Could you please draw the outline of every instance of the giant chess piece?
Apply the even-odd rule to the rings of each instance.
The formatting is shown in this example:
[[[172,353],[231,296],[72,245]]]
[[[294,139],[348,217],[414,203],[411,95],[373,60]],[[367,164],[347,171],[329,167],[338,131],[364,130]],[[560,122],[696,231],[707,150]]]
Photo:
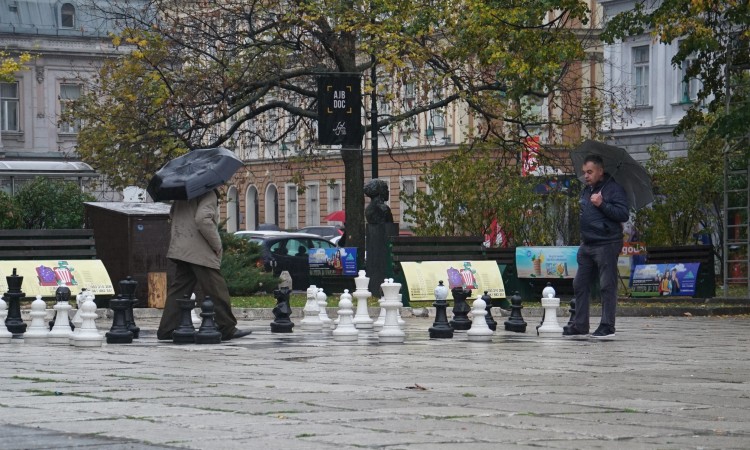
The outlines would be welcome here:
[[[34,344],[38,343],[42,344],[47,342],[49,330],[45,321],[46,317],[46,304],[39,293],[33,303],[32,301],[30,315],[32,320],[29,327],[24,335],[24,343],[29,344]]]
[[[574,321],[576,309],[576,300],[574,296],[570,301],[569,304],[569,309],[568,311],[570,315],[569,320],[567,324],[567,326],[572,326]]]
[[[201,311],[202,322],[200,328],[194,335],[194,342],[197,344],[220,344],[222,336],[215,323],[215,315],[214,304],[210,296],[205,296],[205,297],[201,305]]]
[[[353,308],[352,297],[349,293],[349,289],[345,289],[343,294],[340,297],[338,313],[339,319],[338,324],[332,333],[334,340],[344,342],[357,341],[358,339],[359,330],[354,326],[352,317],[354,313]]]
[[[196,311],[196,310],[195,306],[191,311],[191,320],[193,324],[194,328],[197,328],[201,326],[202,320],[201,318]],[[192,293],[190,297],[190,299],[194,302],[196,302],[196,294]]]
[[[281,287],[273,291],[274,296],[277,300],[277,304],[273,309],[274,320],[270,325],[271,331],[274,333],[291,333],[295,324],[291,321],[290,317],[292,313],[292,310],[289,302],[289,298],[291,293],[291,288],[287,287]]]
[[[541,299],[542,306],[544,309],[544,321],[537,329],[538,336],[547,337],[553,336],[557,337],[561,336],[563,329],[559,324],[557,318],[557,310],[560,305],[560,299],[554,296],[556,295],[554,288],[548,282],[548,286],[544,288],[543,293],[546,296]]]
[[[0,297],[0,322],[0,340],[0,344],[10,344],[14,334],[10,332],[4,324],[8,314],[7,309],[7,303]]]
[[[181,311],[180,322],[179,326],[173,331],[173,343],[178,344],[190,344],[195,343],[195,335],[196,331],[192,322],[191,312],[195,307],[195,301],[186,294],[182,297],[184,298],[176,300]]]
[[[133,280],[131,276],[127,276],[125,280],[121,280],[119,283],[122,296],[131,302],[125,312],[126,314],[126,326],[133,334],[133,339],[138,339],[139,337],[140,328],[135,323],[133,307],[137,301],[135,294],[138,284],[137,280]]]
[[[315,285],[311,285],[306,292],[306,303],[303,309],[303,318],[300,323],[300,326],[305,330],[321,330],[323,325],[320,319],[320,313],[317,301],[317,288]]]
[[[429,330],[429,337],[435,339],[440,339],[453,338],[454,331],[448,322],[447,313],[447,309],[448,305],[447,298],[449,292],[448,288],[444,285],[442,279],[434,290],[436,300],[433,304],[436,310],[435,320],[432,327]]]
[[[497,323],[494,319],[491,312],[492,304],[492,299],[488,292],[489,291],[484,291],[484,295],[480,298],[485,302],[486,306],[486,313],[485,318],[488,326],[492,331],[496,331],[497,327]]]
[[[467,332],[467,340],[474,342],[490,342],[494,333],[489,327],[485,318],[486,312],[486,302],[479,296],[473,303],[472,313],[473,317],[471,328]]]
[[[77,347],[98,347],[102,345],[104,338],[97,330],[95,321],[97,317],[96,309],[97,309],[95,302],[91,300],[88,296],[84,296],[83,304],[79,305],[82,320],[81,325],[77,327],[70,339],[70,344]]]
[[[17,275],[16,267],[12,269],[12,275],[6,277],[8,290],[3,296],[8,305],[7,318],[5,318],[4,323],[8,330],[10,332],[19,338],[25,333],[27,326],[22,319],[20,309],[20,299],[26,296],[21,290],[23,280],[23,276]]]
[[[318,293],[317,291],[316,297],[319,309],[319,317],[321,321],[323,330],[331,330],[333,320],[329,318],[326,310],[327,306],[327,297],[324,292],[323,288],[318,288]]]
[[[105,334],[107,343],[110,344],[128,344],[133,342],[133,333],[128,328],[126,321],[126,310],[130,307],[131,303],[130,299],[124,298],[120,293],[117,297],[110,300],[109,305],[113,312],[113,323],[109,331]]]
[[[465,300],[471,295],[472,291],[460,287],[456,287],[451,290],[454,300],[453,315],[453,319],[449,322],[451,327],[456,331],[465,331],[471,328],[471,321],[468,317],[468,314],[471,310],[471,308]]]
[[[367,277],[365,270],[358,270],[358,277],[354,278],[356,288],[353,294],[357,301],[356,309],[356,313],[353,320],[354,325],[358,329],[373,329],[373,320],[370,318],[367,301],[372,294],[368,289],[370,278]]]
[[[81,316],[82,312],[82,306],[84,302],[88,299],[86,288],[82,288],[80,292],[76,295],[75,299],[76,305],[76,311],[71,321],[74,326],[74,332],[80,327],[83,321]]]
[[[53,344],[68,344],[73,333],[71,326],[69,312],[72,308],[69,303],[71,294],[69,287],[61,286],[56,289],[56,303],[53,308],[55,309],[56,313],[54,320],[54,325],[48,334],[48,343]]]
[[[511,313],[508,320],[504,321],[505,330],[515,332],[525,333],[527,324],[524,320],[521,313],[522,305],[522,299],[516,290],[514,294],[511,298]]]
[[[392,279],[386,279],[381,286],[384,300],[382,304],[386,311],[386,315],[383,327],[377,334],[379,343],[403,343],[405,340],[405,334],[398,322],[398,311],[401,306],[401,302],[399,299],[399,292],[401,287],[401,283],[394,283]]]

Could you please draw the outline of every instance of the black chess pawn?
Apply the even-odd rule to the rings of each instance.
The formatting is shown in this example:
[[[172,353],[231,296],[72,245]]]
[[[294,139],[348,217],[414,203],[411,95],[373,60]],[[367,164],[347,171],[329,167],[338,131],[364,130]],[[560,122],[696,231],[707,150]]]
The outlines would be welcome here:
[[[17,275],[17,269],[13,267],[12,275],[6,276],[8,291],[2,296],[8,305],[8,314],[5,320],[5,325],[9,331],[15,335],[21,335],[26,332],[27,325],[23,322],[20,309],[20,299],[26,296],[21,290],[23,280],[23,276]]]
[[[522,299],[516,290],[514,294],[511,298],[511,313],[509,319],[504,322],[506,332],[507,331],[525,333],[527,324],[523,319],[521,312],[522,307]]]
[[[130,299],[124,298],[121,293],[116,299],[110,300],[110,307],[113,312],[113,324],[109,332],[105,333],[106,339],[108,344],[125,344],[132,343],[133,339],[133,333],[127,328],[126,319],[126,311],[130,303]]]
[[[492,304],[492,299],[488,292],[489,291],[484,291],[484,295],[480,298],[486,303],[486,312],[485,319],[488,326],[492,331],[496,331],[497,327],[497,323],[494,319],[491,312]]]
[[[575,307],[576,301],[574,296],[570,301],[569,304],[569,309],[568,311],[570,315],[569,321],[567,323],[563,328],[565,332],[569,328],[573,325],[575,314]]]
[[[133,280],[131,276],[127,276],[126,279],[119,282],[120,288],[120,292],[123,298],[127,299],[131,302],[125,312],[126,316],[126,327],[132,332],[135,339],[139,339],[139,334],[140,328],[135,324],[133,307],[137,301],[135,294],[138,284],[137,280]]]
[[[468,314],[472,309],[466,301],[467,298],[471,295],[472,291],[461,287],[457,287],[450,290],[454,299],[453,315],[453,319],[449,322],[451,327],[455,330],[470,330],[472,322],[468,317]]]
[[[195,343],[195,335],[196,331],[193,325],[191,313],[195,306],[195,301],[190,299],[189,295],[185,293],[184,298],[176,300],[181,310],[181,318],[180,325],[173,332],[173,343],[178,344],[190,344]]]
[[[271,331],[274,333],[289,333],[293,332],[294,323],[292,322],[290,318],[292,311],[289,301],[289,297],[291,293],[291,289],[287,287],[282,287],[273,291],[273,294],[277,301],[277,303],[273,309],[274,321],[270,323]]]
[[[201,305],[201,311],[200,315],[202,318],[201,326],[194,336],[194,342],[197,344],[220,344],[222,336],[215,323],[215,317],[214,304],[209,296],[206,295]]]
[[[448,303],[446,299],[447,293],[447,287],[444,288],[443,281],[439,281],[439,285],[435,290],[436,301],[433,304],[436,310],[435,320],[432,327],[429,328],[429,337],[435,339],[448,339],[453,338],[454,330],[450,325],[447,316],[447,311]]]

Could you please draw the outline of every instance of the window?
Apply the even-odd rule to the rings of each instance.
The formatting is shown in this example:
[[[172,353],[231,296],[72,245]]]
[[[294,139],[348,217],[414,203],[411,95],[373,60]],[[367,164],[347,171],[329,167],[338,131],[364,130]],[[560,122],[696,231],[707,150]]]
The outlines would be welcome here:
[[[633,62],[634,87],[635,99],[635,106],[645,106],[649,105],[649,46],[641,46],[632,48]]]
[[[443,111],[441,107],[441,109],[436,109],[431,112],[431,125],[433,129],[438,130],[443,130],[446,128],[445,121],[445,116]]]
[[[401,191],[399,196],[400,200],[400,220],[401,228],[405,228],[409,226],[414,225],[413,221],[408,219],[414,219],[410,216],[407,217],[406,212],[407,207],[403,198],[412,196],[416,191],[416,177],[409,177],[401,179]]]
[[[695,63],[695,58],[689,57],[682,63],[681,72],[681,78],[680,103],[689,103],[697,100],[697,95],[700,88],[700,83],[698,79],[694,77],[690,77],[688,74],[691,65]]]
[[[297,186],[293,184],[286,185],[286,228],[298,228],[298,215],[297,192]]]
[[[71,103],[80,97],[82,89],[80,85],[72,84],[60,84],[60,94],[59,98],[60,102],[60,110],[61,118],[69,110]],[[77,133],[80,128],[80,121],[77,120],[73,122],[60,122],[59,127],[61,133]]]
[[[61,6],[60,12],[61,14],[61,28],[74,28],[75,24],[75,8],[73,4],[70,3],[66,3]]]
[[[328,206],[327,211],[329,214],[343,209],[342,206],[341,183],[339,182],[328,185]]]
[[[320,213],[319,190],[319,185],[317,184],[308,184],[306,188],[306,225],[309,226],[320,225]]]
[[[19,100],[18,85],[17,81],[12,83],[0,83],[0,131],[19,131]]]

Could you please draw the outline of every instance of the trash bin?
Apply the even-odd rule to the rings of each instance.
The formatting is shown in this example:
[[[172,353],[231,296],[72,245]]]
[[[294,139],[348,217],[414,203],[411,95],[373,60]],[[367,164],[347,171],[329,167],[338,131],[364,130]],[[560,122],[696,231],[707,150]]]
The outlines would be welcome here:
[[[93,229],[96,243],[97,258],[101,260],[108,272],[117,293],[119,293],[118,282],[130,276],[139,283],[135,294],[138,301],[136,307],[145,307],[148,303],[148,273],[166,273],[168,268],[166,253],[168,249],[170,232],[169,217],[170,205],[165,203],[108,202],[85,202],[85,223],[87,228]]]

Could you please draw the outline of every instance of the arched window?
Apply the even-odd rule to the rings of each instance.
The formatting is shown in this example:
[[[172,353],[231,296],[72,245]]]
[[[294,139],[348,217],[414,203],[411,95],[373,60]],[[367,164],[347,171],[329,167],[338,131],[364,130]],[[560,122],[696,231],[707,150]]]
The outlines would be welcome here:
[[[70,3],[64,3],[61,7],[60,14],[61,12],[61,28],[74,28],[75,24],[75,6]]]

